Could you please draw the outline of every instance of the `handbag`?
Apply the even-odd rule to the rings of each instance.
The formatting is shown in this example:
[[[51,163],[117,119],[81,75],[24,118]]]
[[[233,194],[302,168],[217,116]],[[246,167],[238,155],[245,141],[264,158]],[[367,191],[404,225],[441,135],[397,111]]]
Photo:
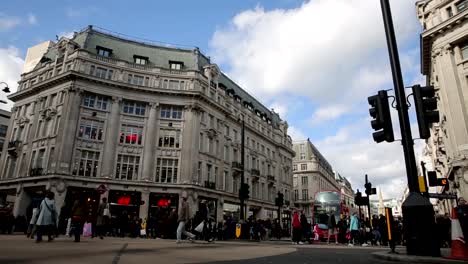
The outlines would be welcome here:
[[[202,221],[195,229],[195,231],[199,232],[199,233],[203,232],[204,225],[204,221]]]
[[[105,216],[111,218],[111,214],[110,212],[109,205],[107,202],[105,209],[104,207],[103,216]]]

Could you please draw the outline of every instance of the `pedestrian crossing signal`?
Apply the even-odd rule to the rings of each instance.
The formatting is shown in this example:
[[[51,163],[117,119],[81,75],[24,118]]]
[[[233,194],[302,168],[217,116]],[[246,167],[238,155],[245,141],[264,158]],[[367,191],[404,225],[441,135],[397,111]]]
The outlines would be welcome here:
[[[428,174],[428,180],[429,186],[448,186],[448,179],[446,178],[437,178],[436,172],[434,171],[428,171],[427,176]]]

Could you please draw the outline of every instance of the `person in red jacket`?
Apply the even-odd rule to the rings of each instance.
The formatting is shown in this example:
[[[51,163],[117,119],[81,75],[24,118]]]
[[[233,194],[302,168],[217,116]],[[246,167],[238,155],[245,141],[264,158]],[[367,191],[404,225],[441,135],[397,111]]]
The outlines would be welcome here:
[[[292,238],[293,244],[303,244],[303,242],[301,240],[301,225],[298,212],[296,210],[293,215],[292,228],[293,226],[293,233]]]

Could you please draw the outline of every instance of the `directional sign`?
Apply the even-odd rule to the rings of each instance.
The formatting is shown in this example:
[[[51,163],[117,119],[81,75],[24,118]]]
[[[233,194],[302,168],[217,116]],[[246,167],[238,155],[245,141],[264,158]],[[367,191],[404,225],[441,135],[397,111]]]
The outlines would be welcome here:
[[[457,195],[453,194],[444,194],[434,193],[430,193],[428,194],[430,198],[447,199],[457,199]]]

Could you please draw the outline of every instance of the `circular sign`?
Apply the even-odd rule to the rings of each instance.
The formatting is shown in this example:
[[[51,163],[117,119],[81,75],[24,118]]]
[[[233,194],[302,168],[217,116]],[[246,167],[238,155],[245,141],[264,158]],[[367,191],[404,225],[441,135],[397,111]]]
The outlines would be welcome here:
[[[98,186],[96,190],[99,194],[103,194],[107,191],[107,187],[103,184],[102,184]]]

